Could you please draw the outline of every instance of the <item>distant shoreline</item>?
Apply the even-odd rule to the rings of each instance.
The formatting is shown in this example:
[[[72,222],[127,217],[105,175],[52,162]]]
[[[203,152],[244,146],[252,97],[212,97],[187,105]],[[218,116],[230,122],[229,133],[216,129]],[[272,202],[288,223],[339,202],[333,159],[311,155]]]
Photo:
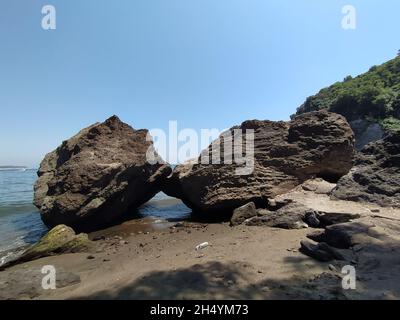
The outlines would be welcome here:
[[[34,170],[38,170],[35,168],[31,168],[24,166],[0,166],[0,171],[21,171]]]

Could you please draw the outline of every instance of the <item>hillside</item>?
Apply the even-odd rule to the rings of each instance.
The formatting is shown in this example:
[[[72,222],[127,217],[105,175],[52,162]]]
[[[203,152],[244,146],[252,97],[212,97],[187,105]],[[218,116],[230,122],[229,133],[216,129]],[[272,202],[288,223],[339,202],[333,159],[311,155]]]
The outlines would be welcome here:
[[[296,115],[311,111],[322,109],[327,109],[345,116],[355,130],[356,136],[360,137],[360,131],[364,132],[368,126],[364,123],[376,125],[378,124],[385,130],[400,130],[400,56],[397,57],[381,65],[371,67],[369,71],[354,78],[350,76],[346,77],[342,82],[338,82],[328,87],[323,89],[315,95],[308,98],[303,105],[298,108]],[[360,129],[360,121],[364,122]]]

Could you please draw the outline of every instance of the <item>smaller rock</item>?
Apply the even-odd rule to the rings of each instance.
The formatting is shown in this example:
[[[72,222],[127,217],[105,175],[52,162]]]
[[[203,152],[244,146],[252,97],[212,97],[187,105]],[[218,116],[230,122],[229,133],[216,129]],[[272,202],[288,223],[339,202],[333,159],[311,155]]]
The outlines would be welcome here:
[[[106,240],[106,237],[102,235],[98,236],[97,236],[92,239],[92,241],[95,241]]]
[[[319,212],[319,214],[318,218],[320,221],[320,227],[324,228],[325,227],[332,225],[350,222],[350,221],[361,218],[360,214],[343,213],[337,212]]]
[[[313,192],[317,194],[328,194],[334,189],[336,185],[334,183],[330,183],[320,178],[316,178],[318,179],[314,179],[308,180],[302,184],[302,189],[305,191],[309,191]]]
[[[318,218],[318,213],[315,211],[311,210],[307,212],[306,211],[305,218],[305,222],[311,227],[316,228],[320,225],[320,221]]]
[[[179,228],[177,227],[181,228],[185,226],[183,222],[179,222],[175,224],[174,227]]]
[[[315,244],[309,241],[301,241],[301,245],[300,252],[309,256],[319,261],[326,262],[331,261],[336,259],[340,260],[344,259],[342,255],[335,249],[331,247],[327,244],[325,243],[321,243]]]
[[[96,258],[94,257],[96,256],[91,255],[87,256],[88,261],[89,260],[92,260]]]
[[[49,231],[38,243],[34,245],[25,252],[16,262],[23,262],[33,260],[52,255],[64,253],[72,253],[85,251],[89,250],[93,246],[92,241],[90,241],[87,234],[83,233],[76,235],[73,229],[64,225],[58,225]]]
[[[243,223],[248,219],[257,216],[257,212],[255,204],[251,202],[234,210],[231,218],[230,225],[233,226],[237,226]]]
[[[308,238],[316,242],[326,242],[326,238],[325,231],[323,230],[319,230],[312,233],[308,234],[307,233],[307,238]]]

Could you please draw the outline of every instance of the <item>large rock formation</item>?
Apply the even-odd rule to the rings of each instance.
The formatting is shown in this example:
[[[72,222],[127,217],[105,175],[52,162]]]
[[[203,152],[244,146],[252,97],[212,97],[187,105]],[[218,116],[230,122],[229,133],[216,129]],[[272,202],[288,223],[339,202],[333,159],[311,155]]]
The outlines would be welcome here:
[[[332,191],[332,196],[339,199],[357,201],[364,201],[373,202],[382,206],[387,206],[400,207],[400,131],[396,132],[390,132],[381,140],[372,143],[368,145],[357,155],[354,168],[338,182],[337,187]]]
[[[129,209],[137,207],[149,200],[160,190],[160,185],[171,172],[171,167],[162,163],[162,159],[154,152],[155,159],[157,164],[150,164],[147,160],[146,152],[153,149],[152,141],[147,141],[147,130],[135,130],[114,116],[102,123],[97,123],[80,131],[77,135],[66,141],[54,151],[46,155],[38,172],[39,178],[35,185],[35,191],[34,204],[40,209],[43,222],[50,227],[63,223],[76,229],[92,230],[106,225],[122,215]]]
[[[352,166],[354,139],[354,134],[343,116],[325,111],[319,111],[304,114],[297,117],[290,122],[278,122],[253,120],[244,122],[239,126],[232,128],[211,144],[194,163],[189,163],[177,166],[162,190],[169,195],[182,199],[184,203],[196,211],[214,213],[232,212],[232,210],[253,201],[257,207],[265,207],[269,199],[286,192],[308,179],[315,177],[321,177],[330,180],[336,180],[347,173]],[[254,165],[254,170],[247,172],[237,171],[245,166],[234,161],[231,165],[225,156],[233,154],[232,145],[226,142],[226,136],[237,136],[242,131],[244,136],[247,129],[254,129],[254,156],[244,157],[248,166]],[[202,160],[204,155],[220,160],[220,164],[205,164]],[[219,144],[221,150],[220,155],[213,153]],[[242,149],[246,151],[246,139],[242,140]]]

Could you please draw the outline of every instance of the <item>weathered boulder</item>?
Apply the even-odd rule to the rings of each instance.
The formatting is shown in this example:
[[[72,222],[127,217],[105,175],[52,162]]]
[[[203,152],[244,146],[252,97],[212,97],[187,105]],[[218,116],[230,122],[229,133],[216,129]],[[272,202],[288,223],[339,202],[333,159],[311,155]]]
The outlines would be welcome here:
[[[162,159],[156,154],[148,151],[154,151],[152,141],[149,141],[147,130],[135,130],[128,125],[120,121],[117,116],[113,116],[104,122],[95,124],[80,131],[77,135],[66,141],[54,151],[46,155],[40,166],[38,173],[39,178],[35,185],[35,191],[34,204],[40,209],[43,222],[50,227],[60,224],[68,225],[75,229],[92,230],[105,226],[124,214],[129,209],[138,207],[153,197],[160,189],[160,185],[171,172],[171,168],[167,165],[162,163]],[[157,164],[149,164],[147,154],[154,154],[154,159]]]
[[[318,179],[311,179],[304,182],[301,186],[304,191],[308,191],[313,192],[317,194],[330,194],[330,192],[337,186],[335,185],[337,184],[328,182],[320,178],[316,178]]]
[[[236,226],[241,224],[247,220],[248,219],[257,216],[256,205],[252,202],[251,202],[247,204],[234,210],[231,218],[230,225],[232,226]]]
[[[257,207],[266,207],[269,199],[286,192],[307,180],[314,177],[320,177],[330,181],[335,181],[348,172],[352,166],[354,139],[353,133],[345,118],[339,115],[325,111],[318,111],[300,115],[289,122],[258,121],[258,120],[247,121],[223,134],[206,149],[196,161],[180,165],[176,167],[164,186],[163,191],[168,195],[182,199],[185,204],[195,210],[203,213],[220,214],[224,212],[231,212],[236,208],[253,201]],[[246,135],[246,130],[254,130],[254,156],[242,153],[246,165],[231,160],[230,155],[236,154],[232,144],[226,143],[226,137],[237,136],[237,131]],[[253,165],[253,169],[245,173],[237,170],[245,167],[249,168],[248,164]],[[220,159],[211,163],[204,163],[204,154],[211,159]],[[248,146],[248,140],[243,138],[241,154]],[[215,155],[216,146],[220,147],[220,154]]]
[[[309,226],[303,221],[308,213],[313,211],[305,206],[296,202],[291,202],[275,211],[271,211],[266,209],[259,209],[257,213],[258,215],[255,217],[247,219],[244,223],[249,226],[265,226],[277,228],[288,229],[299,229],[306,228]]]
[[[381,206],[387,206],[400,207],[400,131],[398,132],[390,132],[382,139],[368,145],[356,156],[355,165],[348,174],[339,180],[337,186],[332,192],[332,197],[345,200],[373,202]]]
[[[88,235],[84,233],[76,235],[73,229],[65,225],[58,225],[52,229],[37,243],[24,252],[22,256],[18,260],[19,262],[28,261],[57,254],[82,252],[89,250],[93,247],[93,242],[89,240]]]
[[[305,241],[301,241],[301,243],[300,252],[313,258],[320,261],[325,262],[333,260],[343,260],[345,259],[341,253],[338,250],[323,242],[315,244],[309,241],[303,240]]]
[[[46,233],[38,242],[27,249],[18,257],[4,264],[0,268],[1,271],[14,265],[50,256],[68,253],[73,253],[90,251],[95,248],[94,242],[89,239],[88,234],[84,233],[76,234],[73,229],[65,225],[58,225]]]

